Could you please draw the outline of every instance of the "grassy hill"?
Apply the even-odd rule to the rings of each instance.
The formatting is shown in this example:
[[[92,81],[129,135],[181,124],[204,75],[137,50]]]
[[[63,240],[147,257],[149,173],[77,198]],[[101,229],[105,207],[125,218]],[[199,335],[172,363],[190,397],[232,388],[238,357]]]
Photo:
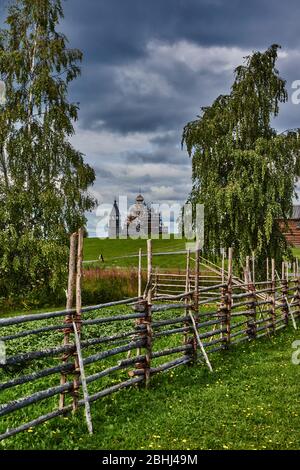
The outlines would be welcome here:
[[[91,265],[101,267],[137,267],[138,263],[138,254],[140,247],[144,255],[146,255],[147,249],[147,244],[146,240],[136,239],[118,239],[114,240],[110,239],[86,238],[84,245],[84,260],[86,266]],[[181,251],[186,249],[186,239],[180,239],[178,240],[173,237],[169,239],[161,239],[153,240],[153,253],[163,253]],[[185,264],[185,258],[183,255],[167,254],[169,255],[157,256],[154,257],[154,264],[162,268],[184,268]],[[102,253],[105,262],[98,261]],[[146,267],[146,256],[143,257],[143,266]],[[92,263],[87,263],[89,261]]]
[[[93,265],[93,267],[120,267],[124,268],[137,267],[138,263],[138,254],[140,247],[143,252],[143,267],[146,268],[146,251],[147,249],[146,240],[140,239],[118,239],[114,240],[110,239],[86,238],[84,244],[84,256],[85,266]],[[171,252],[165,255],[154,256],[153,265],[162,268],[181,269],[185,269],[185,256],[181,254],[172,254],[172,252],[181,251],[186,249],[187,240],[183,239],[175,239],[173,236],[169,239],[160,239],[152,241],[154,254],[159,253]],[[300,248],[293,248],[293,252],[294,256],[300,258]],[[98,261],[102,253],[105,262]]]

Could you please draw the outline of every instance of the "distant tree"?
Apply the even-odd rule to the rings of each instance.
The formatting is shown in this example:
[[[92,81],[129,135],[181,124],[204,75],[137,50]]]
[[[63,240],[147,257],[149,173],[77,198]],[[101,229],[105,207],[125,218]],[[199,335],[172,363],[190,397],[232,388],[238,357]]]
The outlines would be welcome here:
[[[45,290],[43,296],[63,287],[62,281],[66,272],[66,260],[68,249],[68,235],[86,222],[84,213],[94,207],[94,201],[87,191],[95,178],[94,170],[84,162],[83,155],[72,147],[69,139],[74,133],[73,122],[77,120],[78,106],[68,101],[68,84],[80,74],[79,64],[83,54],[78,50],[69,48],[67,38],[56,30],[63,13],[61,0],[15,0],[9,8],[6,22],[7,28],[0,31],[0,78],[6,83],[6,102],[1,109],[0,124],[0,294],[7,296],[14,292],[27,292],[39,287]]]
[[[189,155],[192,156],[193,184],[190,200],[193,204],[200,203],[205,204],[205,249],[209,251],[224,247],[234,246],[235,256],[241,263],[254,249],[258,262],[258,268],[263,268],[262,260],[267,256],[279,259],[290,252],[285,239],[278,224],[278,218],[286,220],[292,209],[292,200],[295,193],[295,184],[299,163],[300,137],[299,130],[278,134],[271,126],[271,120],[278,115],[280,103],[286,102],[288,98],[285,81],[281,79],[275,66],[278,54],[279,45],[273,45],[264,53],[256,52],[245,58],[245,64],[236,68],[234,82],[229,95],[219,96],[210,107],[201,108],[202,113],[196,121],[190,122],[184,127],[182,144],[186,144]]]

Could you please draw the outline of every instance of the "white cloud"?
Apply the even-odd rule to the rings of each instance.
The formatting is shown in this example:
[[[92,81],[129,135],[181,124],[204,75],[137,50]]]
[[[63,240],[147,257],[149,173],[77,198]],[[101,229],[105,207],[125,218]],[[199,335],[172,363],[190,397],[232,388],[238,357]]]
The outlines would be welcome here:
[[[215,46],[203,46],[184,40],[176,42],[172,43],[157,41],[150,41],[147,48],[150,58],[156,64],[170,64],[174,62],[180,63],[195,72],[210,72],[216,74],[220,74],[224,72],[232,72],[234,68],[242,63],[244,57],[251,51],[237,47]]]
[[[175,200],[178,195],[178,194],[173,186],[167,186],[161,185],[163,186],[151,186],[150,189],[153,196],[153,199],[158,200]]]
[[[145,133],[137,132],[124,135],[104,130],[90,130],[79,128],[76,129],[76,133],[72,138],[72,144],[84,153],[88,155],[98,155],[99,157],[102,155],[120,155],[120,154],[134,149],[137,151],[145,151],[150,150],[151,146],[149,140],[158,136],[160,133]]]

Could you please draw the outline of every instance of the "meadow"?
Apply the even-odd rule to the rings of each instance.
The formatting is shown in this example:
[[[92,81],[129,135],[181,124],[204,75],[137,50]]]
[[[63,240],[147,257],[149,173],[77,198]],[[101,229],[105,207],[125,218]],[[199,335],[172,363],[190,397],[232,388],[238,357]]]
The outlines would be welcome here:
[[[104,268],[113,267],[126,268],[137,268],[138,264],[138,257],[139,249],[142,248],[142,266],[146,267],[146,239],[115,239],[117,240],[108,239],[86,238],[84,241],[84,258],[85,266],[90,266]],[[180,254],[173,254],[177,251],[182,251],[186,249],[186,239],[176,239],[172,235],[170,239],[153,239],[152,243],[153,247],[153,253],[155,258],[155,265],[161,268],[185,268],[185,258]],[[155,256],[157,253],[172,253],[170,254]],[[98,259],[102,254],[104,262]]]

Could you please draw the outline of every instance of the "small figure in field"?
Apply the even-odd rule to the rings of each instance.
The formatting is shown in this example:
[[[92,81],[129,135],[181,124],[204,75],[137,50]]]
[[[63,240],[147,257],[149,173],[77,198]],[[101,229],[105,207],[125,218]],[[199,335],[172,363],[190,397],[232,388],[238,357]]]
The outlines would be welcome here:
[[[104,258],[102,254],[100,254],[99,259],[102,260],[100,261],[104,263],[105,262]]]

